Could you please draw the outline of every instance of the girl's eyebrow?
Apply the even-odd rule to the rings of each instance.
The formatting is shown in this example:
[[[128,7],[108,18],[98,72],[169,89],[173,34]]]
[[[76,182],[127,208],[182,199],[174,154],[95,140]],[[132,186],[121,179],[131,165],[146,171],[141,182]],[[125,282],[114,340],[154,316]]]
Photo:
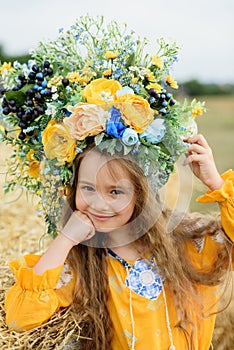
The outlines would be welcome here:
[[[78,183],[87,184],[93,186],[95,185],[91,182],[84,180],[78,180]]]

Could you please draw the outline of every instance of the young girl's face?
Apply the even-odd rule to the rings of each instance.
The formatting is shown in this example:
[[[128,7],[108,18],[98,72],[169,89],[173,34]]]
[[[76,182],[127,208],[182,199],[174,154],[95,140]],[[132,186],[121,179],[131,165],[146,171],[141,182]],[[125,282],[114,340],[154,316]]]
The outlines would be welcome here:
[[[83,159],[81,162],[78,174],[78,179],[76,195],[76,208],[80,211],[88,216],[92,222],[96,230],[102,232],[109,232],[122,226],[129,221],[134,211],[135,203],[134,187],[131,181],[128,173],[118,162],[118,160],[112,160],[110,166],[105,158],[101,156],[98,152],[90,151]]]

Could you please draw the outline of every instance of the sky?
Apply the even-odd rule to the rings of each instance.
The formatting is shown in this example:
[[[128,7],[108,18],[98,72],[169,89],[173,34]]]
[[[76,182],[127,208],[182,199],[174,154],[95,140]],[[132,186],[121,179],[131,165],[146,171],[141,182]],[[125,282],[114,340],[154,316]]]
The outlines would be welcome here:
[[[130,30],[132,29],[142,37],[146,37],[150,40],[149,50],[154,54],[157,48],[156,39],[161,38],[176,40],[181,49],[179,56],[179,60],[176,64],[173,73],[178,81],[183,81],[195,79],[205,82],[224,83],[234,83],[234,66],[233,62],[234,52],[234,42],[233,38],[234,28],[234,0],[198,0],[194,1],[184,0],[75,0],[0,0],[0,43],[3,47],[5,53],[10,55],[28,53],[30,49],[36,47],[40,40],[55,39],[58,33],[58,29],[62,27],[68,29],[80,15],[104,15],[107,21],[112,20],[127,24]]]

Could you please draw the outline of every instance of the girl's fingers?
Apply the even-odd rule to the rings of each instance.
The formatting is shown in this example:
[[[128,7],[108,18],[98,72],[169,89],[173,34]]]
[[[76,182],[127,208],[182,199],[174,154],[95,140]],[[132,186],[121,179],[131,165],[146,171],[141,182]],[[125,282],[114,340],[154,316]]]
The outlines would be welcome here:
[[[190,155],[186,158],[186,159],[183,164],[186,165],[190,164],[194,162],[199,163],[197,162],[201,162],[204,158],[204,155],[202,154],[192,154]]]
[[[188,153],[191,154],[192,152],[196,152],[198,154],[206,154],[210,148],[205,148],[202,146],[198,144],[194,143],[192,145],[191,143],[188,149]]]
[[[187,138],[186,137],[185,142],[192,144],[197,144],[207,149],[210,148],[206,140],[203,135],[199,134],[193,136],[189,138]]]

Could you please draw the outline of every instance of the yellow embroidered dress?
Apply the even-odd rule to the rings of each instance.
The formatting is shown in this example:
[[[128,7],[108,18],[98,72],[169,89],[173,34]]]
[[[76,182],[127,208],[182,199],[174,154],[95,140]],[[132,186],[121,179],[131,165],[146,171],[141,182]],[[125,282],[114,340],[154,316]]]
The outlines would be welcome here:
[[[168,350],[170,342],[166,319],[165,301],[163,297],[161,281],[158,275],[152,272],[150,265],[145,263],[145,259],[138,259],[134,261],[125,261],[109,250],[108,261],[108,267],[110,291],[109,306],[110,313],[114,326],[113,350],[126,350],[130,348],[132,339],[131,311],[129,305],[131,292],[132,309],[134,317],[135,341],[135,350],[155,349]],[[33,255],[27,255],[21,260],[11,261],[10,266],[16,277],[16,282],[6,295],[6,318],[8,326],[13,330],[21,331],[33,328],[48,320],[60,307],[71,305],[75,278],[67,265],[46,271],[43,275],[36,275],[32,268],[40,257]],[[230,239],[234,242],[234,172],[228,171],[223,176],[225,182],[220,190],[210,192],[199,198],[200,202],[220,202],[222,225]],[[192,242],[188,243],[188,247],[191,258],[199,268],[211,264],[219,248],[219,237],[207,237],[197,245]],[[201,319],[195,309],[191,311],[194,324],[194,350],[208,350],[210,346],[214,327],[215,316]],[[177,320],[176,313],[172,298],[167,288],[167,282],[163,280],[173,339],[176,349],[183,350],[188,350],[185,333],[176,327]],[[202,292],[203,303],[206,312],[215,303],[218,292],[217,287],[201,287],[200,291]]]

